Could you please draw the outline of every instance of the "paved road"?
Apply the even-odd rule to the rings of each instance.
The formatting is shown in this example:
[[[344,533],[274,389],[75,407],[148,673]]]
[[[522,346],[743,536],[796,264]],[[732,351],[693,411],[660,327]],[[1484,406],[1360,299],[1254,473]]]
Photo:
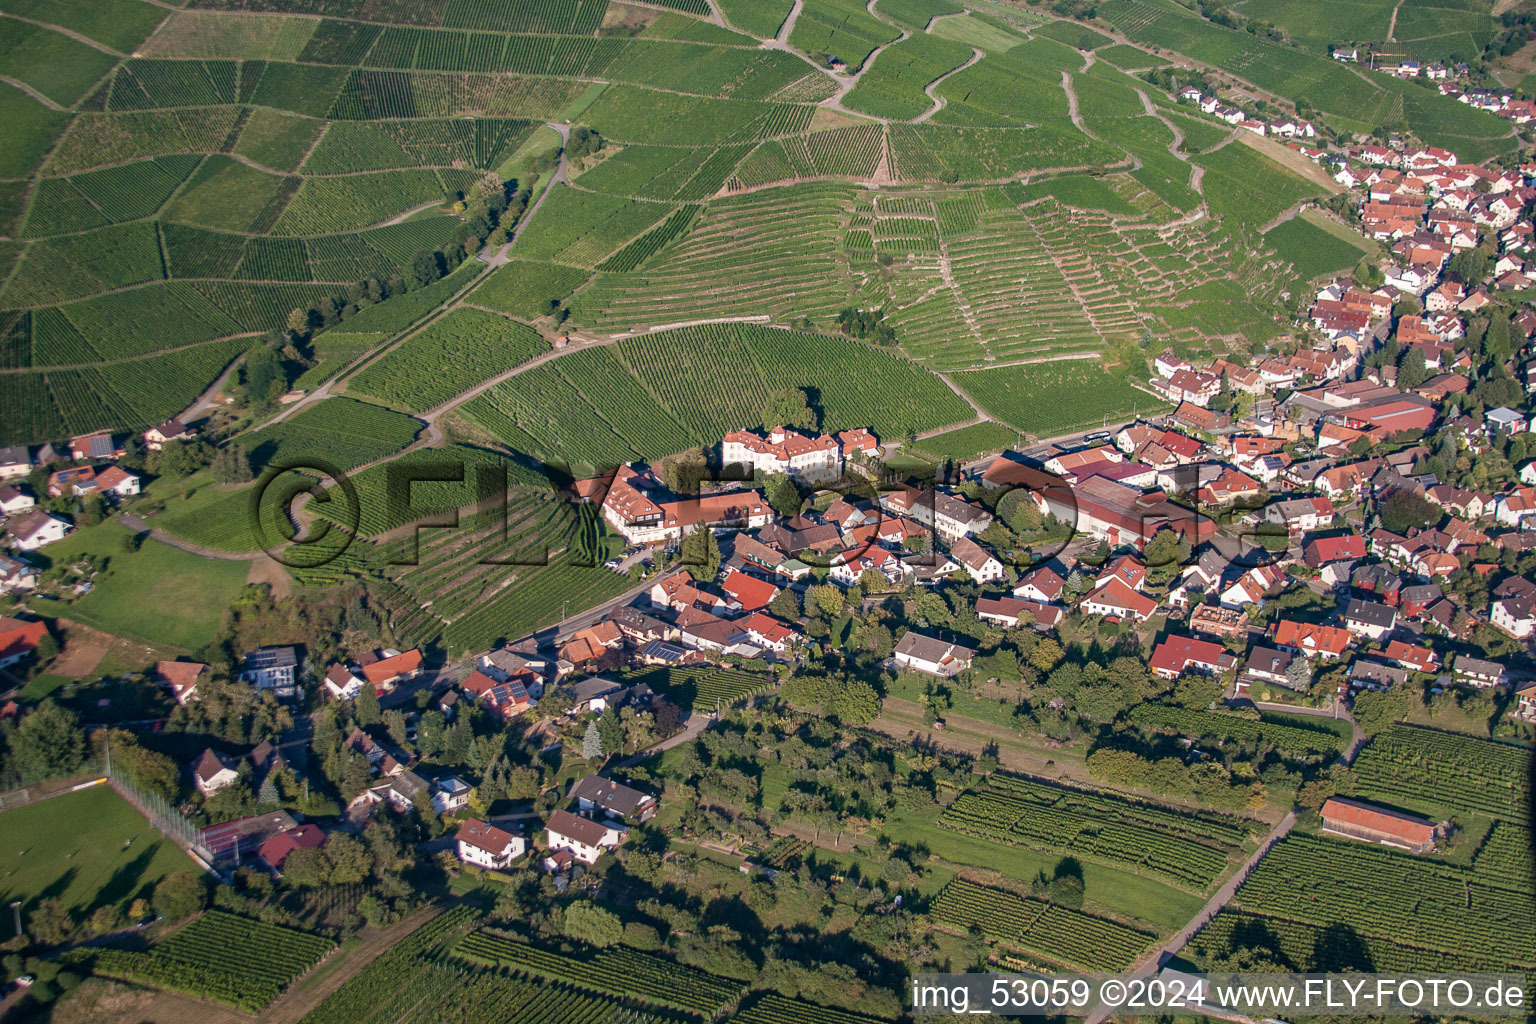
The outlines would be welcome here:
[[[561,136],[562,148],[557,168],[551,180],[544,188],[534,203],[518,221],[508,241],[493,254],[487,256],[484,250],[477,257],[483,262],[492,267],[504,265],[510,258],[509,253],[513,245],[523,232],[545,200],[557,186],[568,185],[567,171],[568,161],[566,152],[571,128],[567,123],[548,122],[548,126],[557,131]]]

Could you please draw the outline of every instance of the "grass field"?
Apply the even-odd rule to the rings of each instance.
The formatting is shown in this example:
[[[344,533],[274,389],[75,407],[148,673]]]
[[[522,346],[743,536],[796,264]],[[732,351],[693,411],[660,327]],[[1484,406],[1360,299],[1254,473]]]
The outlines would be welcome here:
[[[147,897],[159,880],[174,872],[193,869],[193,865],[175,845],[159,836],[131,806],[106,785],[63,795],[0,813],[0,855],[8,869],[0,884],[0,901],[22,900],[23,921],[41,898],[57,898],[80,922],[99,906],[114,905],[125,913],[134,898]]]
[[[214,560],[185,552],[153,539],[146,539],[137,552],[125,552],[121,544],[130,531],[111,521],[78,530],[42,552],[55,564],[66,564],[86,554],[107,558],[107,569],[96,577],[94,589],[61,613],[107,632],[132,634],[153,643],[195,650],[215,639],[222,615],[243,587],[249,567],[246,562]]]
[[[1075,428],[1099,424],[1136,415],[1149,415],[1163,407],[1156,398],[1105,372],[1096,362],[1076,360],[957,373],[953,377],[954,381],[992,415],[1017,429],[1043,438]]]

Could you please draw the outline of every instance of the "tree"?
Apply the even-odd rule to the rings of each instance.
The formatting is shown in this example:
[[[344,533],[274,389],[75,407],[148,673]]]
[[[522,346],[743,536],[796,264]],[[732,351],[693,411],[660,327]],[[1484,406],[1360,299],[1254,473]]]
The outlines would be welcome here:
[[[569,140],[566,147],[567,153],[571,156],[579,159],[597,153],[605,147],[605,141],[599,133],[584,125],[577,125],[570,133]]]
[[[30,932],[40,942],[51,945],[63,943],[74,933],[75,923],[71,914],[57,898],[44,898],[39,901],[29,917],[28,922]]]
[[[582,755],[588,762],[600,760],[604,753],[601,732],[595,717],[589,723],[583,736]]]
[[[358,725],[365,727],[376,725],[382,723],[382,710],[377,693],[371,686],[364,686],[356,699],[354,711]]]
[[[244,449],[236,445],[231,444],[217,449],[212,460],[212,473],[217,482],[223,484],[235,484],[249,482],[254,476],[249,455]]]
[[[295,335],[307,335],[310,328],[310,310],[301,308],[295,308],[290,311],[286,320],[286,328],[289,333]]]
[[[170,920],[181,920],[205,909],[208,895],[206,886],[201,877],[190,872],[178,872],[167,877],[157,884],[153,892],[152,901],[155,911],[160,915]]]
[[[320,849],[324,853],[328,869],[327,882],[331,885],[347,885],[359,883],[368,877],[372,869],[373,859],[367,846],[360,840],[344,833],[332,833]]]
[[[1023,489],[1016,489],[1007,493],[999,502],[997,507],[998,515],[1007,526],[1016,533],[1026,535],[1040,530],[1043,524],[1043,516],[1031,493]]]
[[[287,378],[277,351],[266,345],[257,345],[246,354],[241,373],[242,384],[241,389],[244,401],[259,411],[270,406],[287,390]]]
[[[682,548],[682,559],[690,574],[696,580],[702,582],[713,581],[719,573],[722,560],[718,542],[707,524],[701,524],[683,539]]]
[[[850,678],[835,690],[832,696],[831,705],[827,710],[838,718],[841,723],[851,726],[860,726],[868,723],[881,713],[881,697],[871,684],[861,678]]]
[[[770,506],[781,516],[787,518],[793,517],[800,512],[803,500],[800,490],[788,475],[775,473],[766,477],[764,487],[765,496]]]
[[[28,782],[69,774],[79,769],[83,761],[86,748],[85,736],[74,713],[48,698],[22,719],[10,737],[10,765]]]
[[[623,936],[623,927],[616,915],[586,900],[580,900],[567,906],[561,915],[562,932],[569,937],[600,947],[617,944]]]
[[[1058,873],[1047,886],[1047,893],[1052,903],[1074,910],[1081,909],[1084,899],[1084,882],[1081,874]]]
[[[1474,285],[1484,280],[1488,275],[1491,265],[1490,253],[1482,245],[1471,249],[1464,249],[1451,256],[1446,265],[1446,276],[1457,282]]]
[[[775,390],[769,396],[763,409],[762,425],[766,430],[781,426],[805,430],[815,430],[820,419],[811,407],[805,390],[795,388]]]
[[[797,595],[791,588],[785,587],[776,594],[769,604],[769,610],[772,615],[787,622],[793,622],[799,619],[801,612],[799,599]]]
[[[1298,691],[1305,691],[1310,687],[1312,676],[1312,670],[1310,662],[1305,656],[1299,654],[1294,657],[1285,670],[1286,679],[1292,688]]]
[[[1433,503],[1409,490],[1397,488],[1378,503],[1378,512],[1383,526],[1392,533],[1405,534],[1412,529],[1425,527],[1441,519],[1441,510]]]
[[[846,597],[842,590],[831,584],[823,584],[809,588],[806,594],[806,606],[807,610],[829,621],[835,619],[842,614],[846,605]]]
[[[1161,567],[1182,565],[1190,555],[1189,541],[1185,536],[1171,529],[1159,530],[1146,546],[1143,555],[1144,563],[1150,567]]]
[[[1417,346],[1410,346],[1403,356],[1399,364],[1396,385],[1400,390],[1412,390],[1420,386],[1429,376],[1423,350]]]

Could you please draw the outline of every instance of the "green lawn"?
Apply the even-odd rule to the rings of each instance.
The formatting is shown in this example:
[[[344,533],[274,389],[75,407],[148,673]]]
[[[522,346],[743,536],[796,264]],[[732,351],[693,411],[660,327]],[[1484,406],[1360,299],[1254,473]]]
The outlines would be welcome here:
[[[31,703],[39,701],[73,680],[69,677],[47,673],[40,673],[29,681],[19,692],[18,696],[24,701]]]
[[[1059,854],[1040,852],[1022,847],[1001,845],[940,828],[936,822],[941,809],[935,807],[920,811],[898,808],[887,822],[886,833],[910,843],[921,843],[938,856],[954,864],[970,865],[995,871],[1026,883],[1043,870],[1049,875],[1062,858]],[[1204,898],[1127,871],[1120,870],[1083,860],[1086,899],[1100,908],[1131,916],[1165,934],[1188,922],[1205,902]]]
[[[214,640],[224,612],[242,589],[250,566],[244,561],[217,561],[188,553],[148,538],[137,552],[126,553],[121,544],[128,531],[113,521],[78,530],[45,551],[56,564],[66,564],[85,552],[108,557],[107,570],[97,576],[94,589],[73,604],[59,609],[60,614],[107,632],[125,632],[154,643],[195,650]]]
[[[58,796],[0,814],[0,859],[6,870],[0,882],[0,901],[23,900],[23,921],[40,898],[58,898],[79,922],[99,906],[114,904],[125,912],[133,898],[147,897],[156,882],[170,874],[193,866],[175,845],[159,836],[146,821],[108,786]]]

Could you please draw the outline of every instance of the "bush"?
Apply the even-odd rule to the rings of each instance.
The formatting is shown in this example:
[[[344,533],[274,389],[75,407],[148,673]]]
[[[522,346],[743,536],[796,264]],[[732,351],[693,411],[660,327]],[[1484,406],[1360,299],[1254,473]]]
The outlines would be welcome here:
[[[208,900],[207,886],[201,877],[189,872],[180,872],[165,878],[154,889],[152,900],[155,911],[169,920],[179,920],[200,912],[206,908]]]

